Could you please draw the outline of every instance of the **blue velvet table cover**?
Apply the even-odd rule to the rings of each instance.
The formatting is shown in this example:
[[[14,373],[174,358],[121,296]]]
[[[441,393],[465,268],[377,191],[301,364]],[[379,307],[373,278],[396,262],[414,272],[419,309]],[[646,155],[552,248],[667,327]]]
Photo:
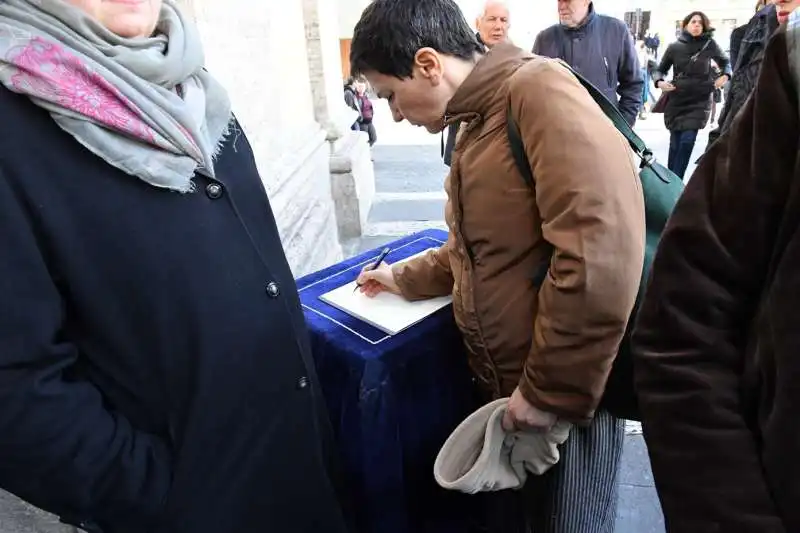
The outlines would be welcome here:
[[[453,319],[451,305],[393,337],[321,301],[319,297],[329,291],[354,280],[362,269],[379,255],[381,247],[300,279],[297,283],[311,337],[315,360],[343,464],[348,492],[355,511],[358,531],[366,533],[463,533],[471,529],[474,522],[474,497],[443,490],[436,485],[432,472],[435,456],[448,435],[475,407],[475,395],[460,335]],[[430,248],[439,248],[447,239],[446,231],[426,230],[388,244],[391,249],[387,262],[393,263]]]

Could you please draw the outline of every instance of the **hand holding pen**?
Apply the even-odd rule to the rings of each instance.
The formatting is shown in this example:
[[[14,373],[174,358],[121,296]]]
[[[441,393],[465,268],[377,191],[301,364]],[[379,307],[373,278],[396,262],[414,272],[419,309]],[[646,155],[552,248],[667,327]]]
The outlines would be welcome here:
[[[390,292],[396,294],[401,294],[400,290],[395,281],[393,271],[390,265],[384,262],[385,258],[392,251],[386,247],[379,256],[376,261],[365,266],[358,278],[356,287],[354,291],[360,289],[361,293],[371,298],[384,291]]]

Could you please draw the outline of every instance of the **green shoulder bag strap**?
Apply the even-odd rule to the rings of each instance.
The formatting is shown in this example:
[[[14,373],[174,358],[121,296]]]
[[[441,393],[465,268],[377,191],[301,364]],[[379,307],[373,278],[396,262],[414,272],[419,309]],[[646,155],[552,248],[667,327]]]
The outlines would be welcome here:
[[[668,184],[672,182],[670,172],[659,165],[654,165],[655,158],[652,152],[634,131],[613,103],[608,100],[603,94],[586,79],[564,62],[560,63],[570,71],[587,91],[604,113],[612,122],[617,130],[625,137],[631,148],[640,159],[640,170],[649,167],[660,180]],[[526,183],[532,190],[535,185],[534,178],[524,145],[523,139],[513,114],[510,101],[507,110],[507,133],[513,158],[518,169]],[[548,265],[546,264],[534,275],[534,281],[537,285],[541,285],[547,275]]]
[[[625,137],[632,149],[641,160],[640,169],[650,167],[663,182],[668,183],[672,181],[663,168],[657,168],[651,164],[655,161],[652,151],[648,149],[645,143],[634,131],[614,104],[586,79],[562,61],[563,66],[567,68],[578,80],[605,114],[612,122],[617,130]],[[529,187],[534,187],[534,180],[520,131],[513,115],[510,101],[507,111],[507,133],[510,141],[512,154],[516,165]]]

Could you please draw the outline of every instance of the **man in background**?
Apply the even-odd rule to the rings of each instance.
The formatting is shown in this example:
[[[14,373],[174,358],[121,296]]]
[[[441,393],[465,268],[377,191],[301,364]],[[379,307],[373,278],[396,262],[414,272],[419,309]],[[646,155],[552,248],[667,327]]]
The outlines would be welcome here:
[[[709,133],[709,146],[723,133],[729,128],[734,118],[750,96],[755,87],[760,71],[768,41],[778,28],[780,23],[779,12],[777,8],[778,0],[760,0],[756,5],[756,13],[746,24],[737,28],[732,32],[730,44],[730,53],[731,67],[734,74],[728,85],[725,103],[718,122],[718,128]],[[782,5],[796,4],[796,2],[784,1]]]
[[[499,0],[489,0],[485,2],[481,15],[477,17],[476,24],[478,41],[486,47],[490,48],[497,44],[508,40],[508,32],[510,25],[510,13],[506,2]]]
[[[481,12],[477,18],[475,24],[477,29],[476,38],[486,50],[498,44],[508,41],[508,31],[510,27],[510,12],[507,3],[501,0],[487,0],[484,4]],[[449,166],[459,126],[459,123],[455,123],[448,127],[446,144],[443,145],[442,154],[445,164]]]
[[[633,127],[642,104],[643,81],[633,39],[625,22],[615,18],[597,14],[591,0],[558,0],[558,10],[560,23],[544,30],[537,36],[533,49],[534,54],[562,59],[600,90],[611,102],[615,103],[627,122]]]

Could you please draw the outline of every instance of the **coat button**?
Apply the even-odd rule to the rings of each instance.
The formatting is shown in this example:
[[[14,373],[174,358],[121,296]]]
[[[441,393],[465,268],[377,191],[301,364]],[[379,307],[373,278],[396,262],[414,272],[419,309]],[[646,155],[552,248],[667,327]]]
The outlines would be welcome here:
[[[223,192],[223,187],[218,183],[211,183],[206,186],[206,193],[209,198],[213,200],[218,199],[222,196]]]
[[[308,378],[305,376],[302,377],[297,380],[297,385],[298,389],[305,389],[308,385]]]
[[[274,282],[269,282],[266,287],[266,291],[267,295],[271,298],[276,298],[280,295],[280,290],[278,284]]]

